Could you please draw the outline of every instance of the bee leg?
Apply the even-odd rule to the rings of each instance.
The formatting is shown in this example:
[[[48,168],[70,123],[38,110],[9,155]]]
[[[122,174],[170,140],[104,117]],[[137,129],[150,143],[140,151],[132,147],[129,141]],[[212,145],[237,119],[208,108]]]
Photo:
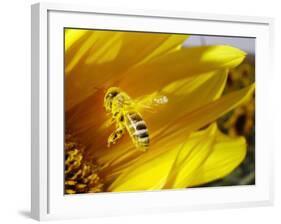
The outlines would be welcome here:
[[[124,126],[120,126],[108,137],[107,146],[108,147],[112,146],[111,145],[116,143],[118,139],[119,139],[124,135],[125,131],[125,127]]]

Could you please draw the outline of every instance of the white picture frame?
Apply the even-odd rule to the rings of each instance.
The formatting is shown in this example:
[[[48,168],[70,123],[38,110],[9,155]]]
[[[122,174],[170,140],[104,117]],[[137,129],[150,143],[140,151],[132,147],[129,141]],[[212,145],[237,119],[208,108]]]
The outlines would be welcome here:
[[[273,123],[270,116],[271,110],[266,92],[270,91],[272,83],[272,60],[273,38],[273,19],[269,18],[194,13],[139,10],[103,9],[87,6],[39,3],[32,6],[32,119],[32,164],[31,213],[33,218],[40,220],[106,216],[163,212],[185,211],[195,209],[201,209],[271,205],[273,201],[273,149],[270,132],[265,130],[272,128]],[[185,33],[187,23],[189,27],[189,33],[216,35],[248,36],[256,38],[256,99],[257,103],[256,114],[256,184],[252,186],[236,186],[224,188],[199,188],[184,190],[176,190],[121,193],[101,193],[97,195],[75,195],[70,197],[63,194],[63,87],[63,37],[63,27],[78,27],[96,29],[134,30]]]

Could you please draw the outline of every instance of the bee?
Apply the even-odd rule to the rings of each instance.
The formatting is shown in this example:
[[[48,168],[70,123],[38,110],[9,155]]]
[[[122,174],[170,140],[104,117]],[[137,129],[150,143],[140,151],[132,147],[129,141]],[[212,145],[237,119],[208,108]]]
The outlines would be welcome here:
[[[138,149],[142,151],[146,151],[149,145],[150,140],[147,126],[143,118],[140,113],[136,109],[135,104],[131,98],[128,94],[117,87],[110,87],[107,91],[104,97],[104,105],[105,109],[111,116],[111,123],[115,123],[116,128],[113,132],[108,138],[107,142],[107,146],[109,147],[117,142],[125,133],[127,131],[136,147]]]

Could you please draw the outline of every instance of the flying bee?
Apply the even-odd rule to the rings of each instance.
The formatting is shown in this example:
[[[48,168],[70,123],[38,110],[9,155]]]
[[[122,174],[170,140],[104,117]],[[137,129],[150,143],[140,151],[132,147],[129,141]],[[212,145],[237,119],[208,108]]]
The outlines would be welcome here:
[[[138,149],[142,151],[146,151],[149,145],[150,140],[148,131],[147,126],[140,113],[137,111],[133,101],[124,91],[117,87],[112,87],[107,90],[104,99],[104,106],[106,111],[111,114],[111,123],[115,123],[116,128],[113,132],[108,138],[107,143],[108,148],[124,135],[127,130],[133,142]]]

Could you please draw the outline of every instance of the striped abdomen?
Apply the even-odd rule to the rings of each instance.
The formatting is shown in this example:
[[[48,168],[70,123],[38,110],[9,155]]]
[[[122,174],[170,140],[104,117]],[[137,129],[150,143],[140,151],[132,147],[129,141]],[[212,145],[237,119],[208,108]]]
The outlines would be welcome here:
[[[137,148],[138,148],[145,151],[149,145],[149,136],[147,126],[140,114],[136,112],[128,112],[126,117],[125,119],[126,127],[129,133]]]

